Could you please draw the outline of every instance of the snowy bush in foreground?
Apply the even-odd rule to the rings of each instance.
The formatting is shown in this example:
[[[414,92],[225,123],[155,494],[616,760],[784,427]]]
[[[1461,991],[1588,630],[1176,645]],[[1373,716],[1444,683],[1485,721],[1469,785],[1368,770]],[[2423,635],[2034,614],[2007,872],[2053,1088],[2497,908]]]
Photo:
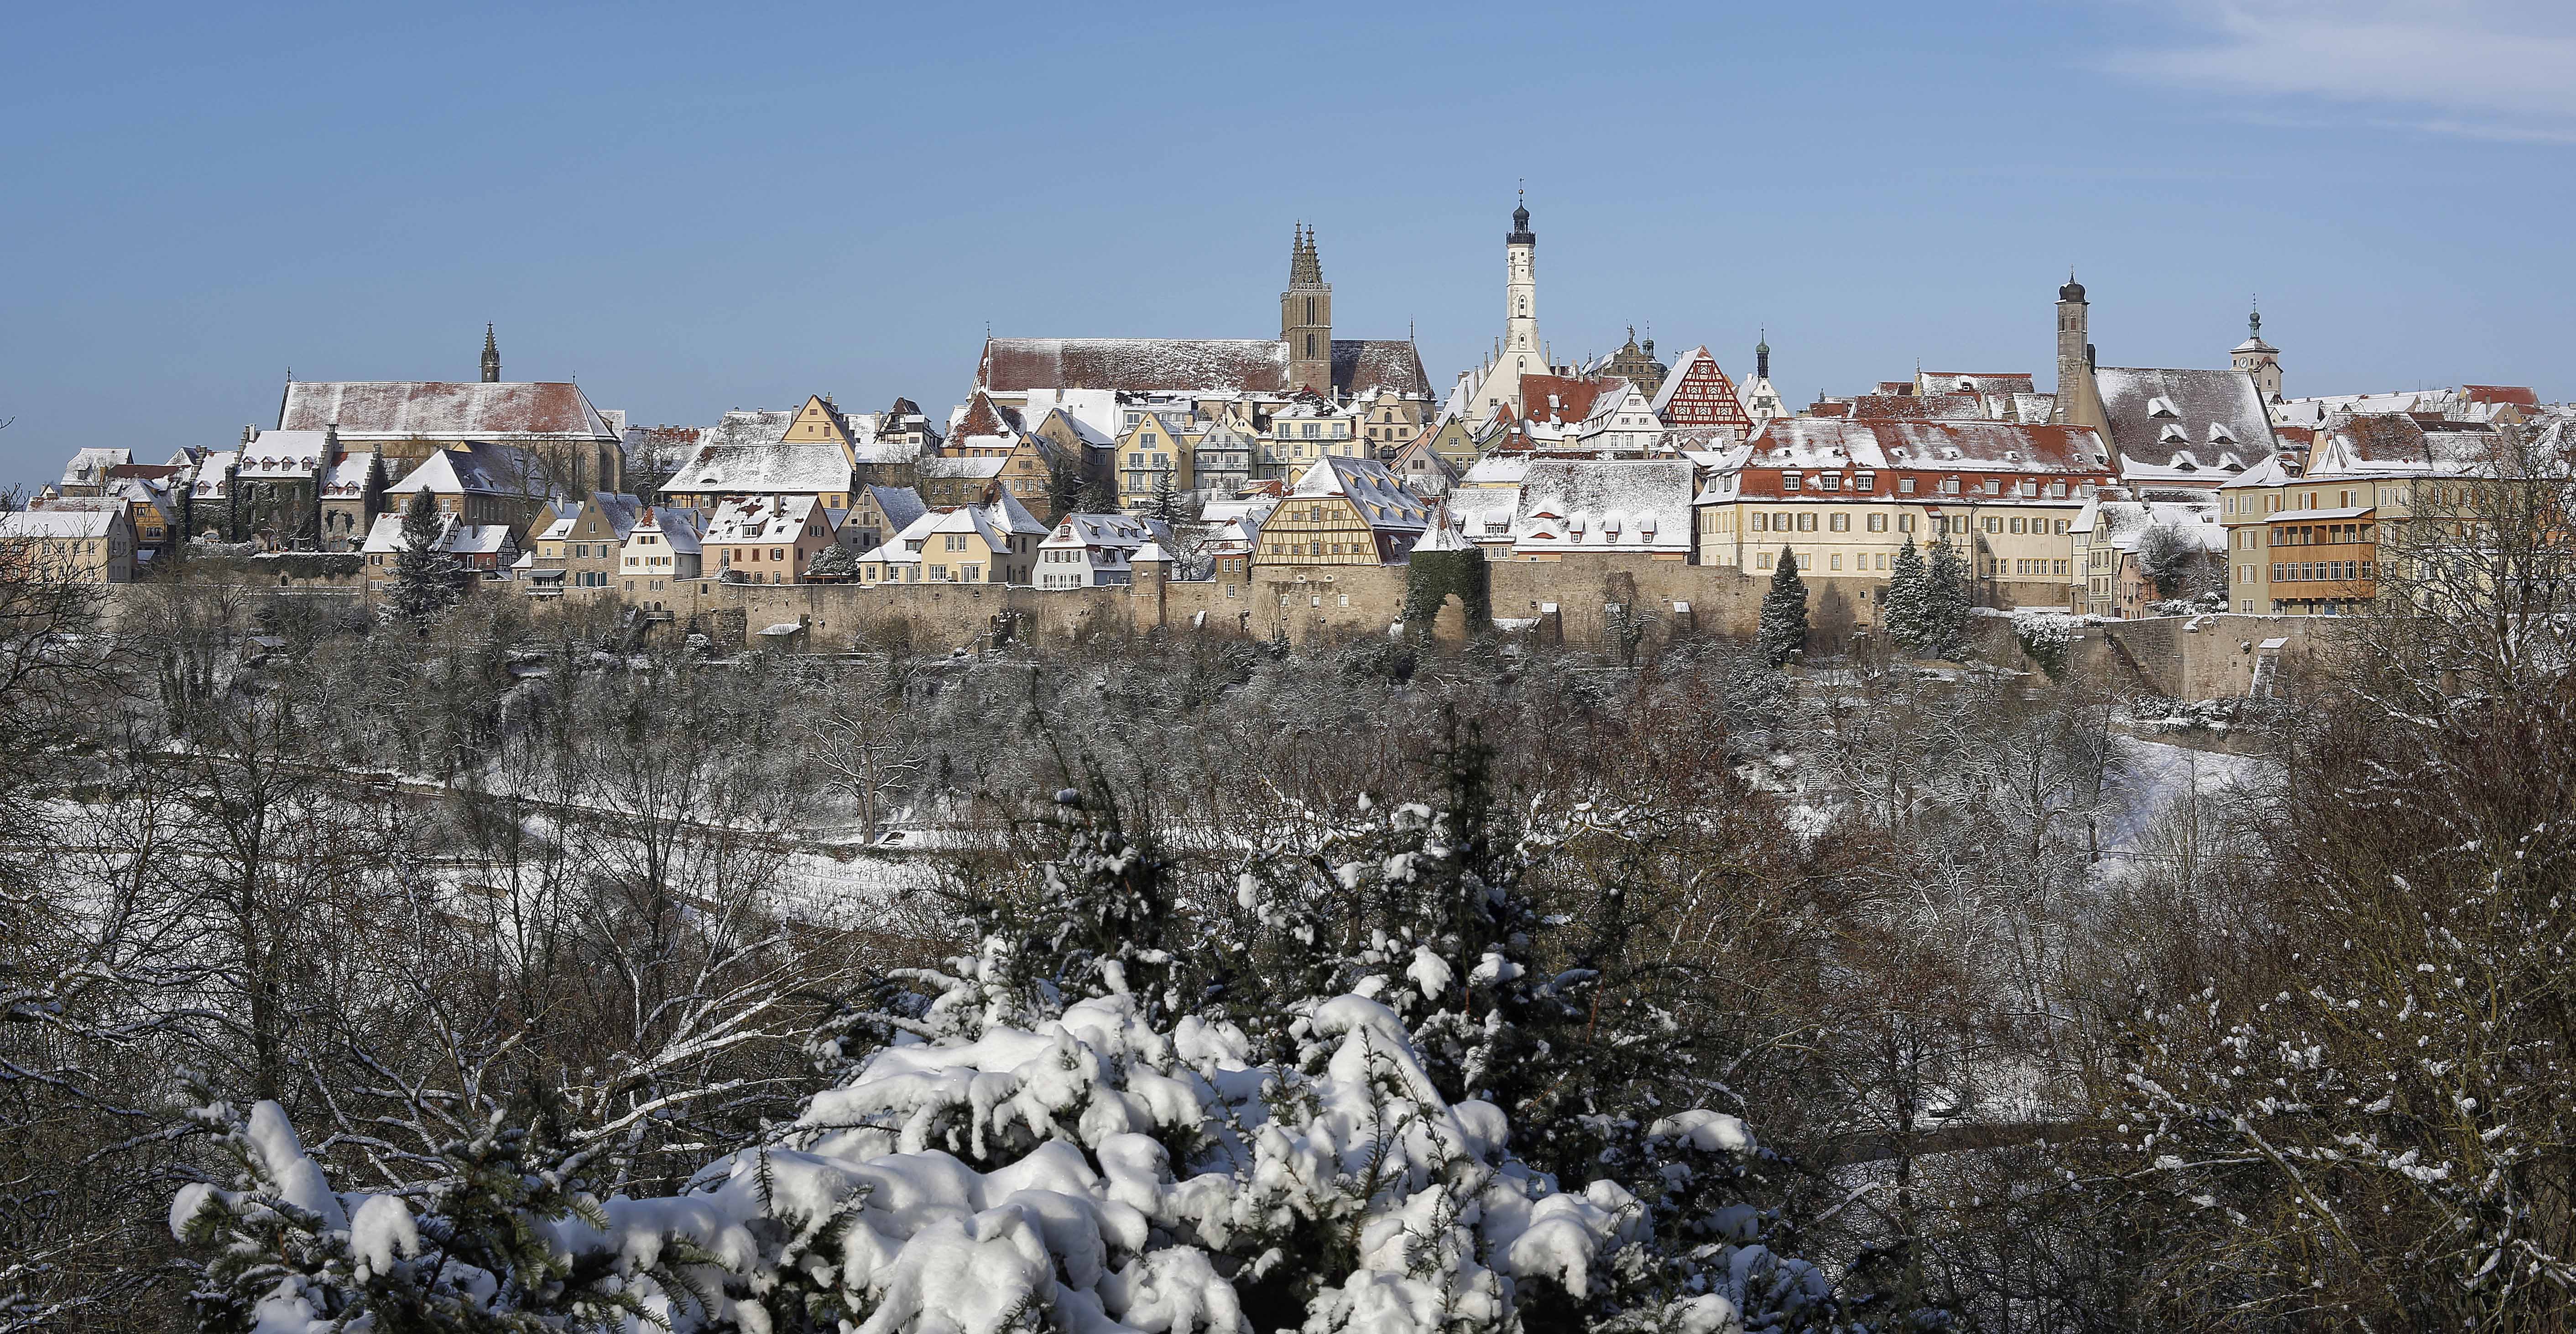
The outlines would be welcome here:
[[[1391,1010],[1356,996],[1335,997],[1299,1017],[1314,1070],[1247,1064],[1241,1033],[1191,1016],[1158,1033],[1123,993],[1077,1003],[1037,1029],[975,1021],[991,951],[969,962],[928,1020],[973,1029],[972,1038],[904,1042],[880,1050],[849,1083],[820,1095],[780,1143],[718,1159],[676,1198],[529,1198],[522,1220],[532,1253],[496,1271],[453,1248],[457,1219],[415,1214],[393,1196],[332,1192],[272,1102],[232,1130],[245,1168],[238,1190],[189,1187],[172,1211],[180,1235],[218,1253],[210,1275],[232,1300],[200,1305],[222,1325],[266,1331],[441,1327],[921,1331],[1243,1331],[1290,1319],[1313,1333],[1508,1329],[1535,1308],[1588,1316],[1595,1327],[1713,1331],[1742,1328],[1741,1311],[1823,1314],[1824,1286],[1813,1270],[1731,1242],[1753,1226],[1741,1205],[1696,1221],[1711,1263],[1707,1288],[1609,1304],[1659,1245],[1634,1194],[1611,1180],[1565,1190],[1511,1156],[1505,1119],[1490,1103],[1441,1101]],[[1666,1117],[1651,1128],[1664,1184],[1686,1186],[1695,1165],[1755,1151],[1737,1119],[1704,1111]]]
[[[1265,983],[1235,988],[1236,1018],[1195,1002],[1214,993],[1176,943],[1190,938],[1164,864],[1067,790],[1066,845],[1033,904],[990,911],[983,945],[945,970],[900,973],[814,1045],[835,1078],[792,1124],[708,1165],[675,1197],[596,1199],[582,1190],[582,1162],[502,1125],[445,1147],[437,1176],[402,1197],[333,1192],[274,1104],[203,1110],[240,1167],[233,1189],[192,1186],[173,1204],[173,1230],[211,1258],[196,1302],[204,1327],[224,1330],[593,1329],[901,1334],[1253,1334],[1412,1334],[1533,1329],[1678,1334],[1828,1326],[1834,1297],[1820,1272],[1763,1244],[1771,1217],[1742,1198],[1748,1163],[1765,1156],[1738,1118],[1704,1110],[1567,1105],[1566,1086],[1625,1097],[1617,1072],[1650,1056],[1570,1047],[1589,970],[1534,976],[1527,951],[1544,922],[1511,887],[1521,842],[1488,835],[1478,758],[1461,766],[1450,812],[1406,806],[1327,841],[1312,862],[1371,926],[1343,941],[1327,918],[1260,913]],[[1508,1104],[1551,1123],[1524,1129],[1556,1162],[1605,1179],[1565,1184],[1514,1153]],[[1243,907],[1266,901],[1247,875]]]

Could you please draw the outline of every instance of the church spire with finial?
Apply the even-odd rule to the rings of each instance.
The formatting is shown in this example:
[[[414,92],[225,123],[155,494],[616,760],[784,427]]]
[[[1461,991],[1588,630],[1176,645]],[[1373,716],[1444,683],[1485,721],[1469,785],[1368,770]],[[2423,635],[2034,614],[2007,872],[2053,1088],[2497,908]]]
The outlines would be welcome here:
[[[481,380],[485,383],[496,383],[500,381],[501,364],[493,325],[487,322],[487,336],[481,359]]]

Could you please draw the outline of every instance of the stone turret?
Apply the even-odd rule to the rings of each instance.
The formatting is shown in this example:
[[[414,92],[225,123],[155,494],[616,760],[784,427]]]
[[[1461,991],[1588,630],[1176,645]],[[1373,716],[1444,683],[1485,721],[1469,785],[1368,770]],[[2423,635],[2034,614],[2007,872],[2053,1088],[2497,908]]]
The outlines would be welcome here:
[[[2093,374],[2095,352],[2089,340],[2089,308],[2085,289],[2070,270],[2069,280],[2059,290],[2057,308],[2057,370],[2054,423],[2062,425],[2089,425],[2106,429]]]

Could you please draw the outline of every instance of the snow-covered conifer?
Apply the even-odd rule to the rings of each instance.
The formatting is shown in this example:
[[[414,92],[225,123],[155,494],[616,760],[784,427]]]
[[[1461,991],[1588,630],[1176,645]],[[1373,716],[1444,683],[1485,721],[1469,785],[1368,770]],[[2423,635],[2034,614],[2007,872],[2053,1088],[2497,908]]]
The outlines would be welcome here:
[[[1965,656],[1967,624],[1972,603],[1968,563],[1948,537],[1933,544],[1927,567],[1921,613],[1919,651],[1938,657],[1956,658]]]
[[[1795,659],[1805,648],[1809,630],[1807,590],[1799,574],[1794,553],[1785,547],[1779,556],[1770,585],[1761,607],[1757,639],[1760,656],[1774,664],[1785,664]]]
[[[1923,555],[1909,533],[1896,555],[1883,601],[1883,624],[1889,637],[1908,650],[1923,651],[1930,641],[1927,624],[1928,572]]]

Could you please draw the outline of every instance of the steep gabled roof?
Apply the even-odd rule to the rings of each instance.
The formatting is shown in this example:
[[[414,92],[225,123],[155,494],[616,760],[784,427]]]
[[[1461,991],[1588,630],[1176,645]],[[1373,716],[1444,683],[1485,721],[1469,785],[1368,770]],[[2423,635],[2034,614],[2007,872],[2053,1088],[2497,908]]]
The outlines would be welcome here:
[[[1659,387],[1652,401],[1652,409],[1667,425],[1688,427],[1733,426],[1749,429],[1753,423],[1741,404],[1738,390],[1704,344],[1682,354]]]
[[[481,440],[441,447],[387,490],[389,496],[407,496],[424,488],[435,494],[474,494],[521,497],[543,497],[552,494],[554,488],[543,458],[528,451]]]
[[[1332,341],[1332,382],[1336,393],[1352,396],[1376,392],[1404,398],[1429,399],[1432,395],[1429,381],[1421,363],[1417,347],[1411,340],[1351,340],[1337,339]]]
[[[889,524],[899,530],[912,522],[926,512],[927,507],[917,490],[907,487],[869,486],[866,491],[886,517]]]

